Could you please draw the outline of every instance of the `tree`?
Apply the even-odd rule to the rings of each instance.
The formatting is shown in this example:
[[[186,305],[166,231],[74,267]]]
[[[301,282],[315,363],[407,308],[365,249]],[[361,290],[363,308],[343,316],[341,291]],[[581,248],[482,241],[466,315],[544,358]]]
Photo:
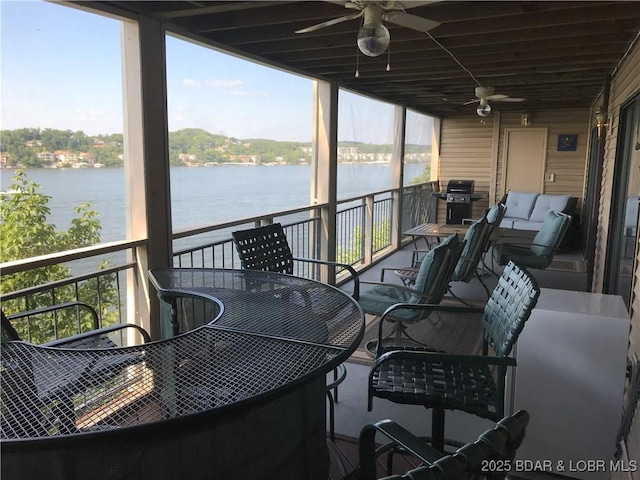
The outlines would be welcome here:
[[[37,191],[41,187],[29,179],[20,169],[15,175],[9,188],[0,198],[0,262],[8,262],[92,245],[99,243],[101,227],[97,212],[91,208],[91,203],[84,203],[75,208],[76,217],[72,220],[70,228],[65,231],[58,231],[55,226],[47,221],[51,211],[48,205],[50,197]],[[116,317],[112,306],[117,304],[117,292],[115,288],[115,278],[101,278],[99,287],[96,278],[74,286],[55,289],[55,303],[49,295],[30,295],[27,300],[9,300],[2,303],[3,311],[7,314],[73,300],[80,300],[100,308],[103,325],[112,324]],[[14,274],[3,275],[0,284],[0,293],[7,293],[64,279],[71,276],[71,270],[67,265],[57,264]],[[54,338],[53,325],[50,317],[43,316],[42,320],[29,325],[32,342],[41,343]],[[78,333],[77,318],[70,312],[57,315],[57,337],[63,337]],[[22,338],[27,338],[26,325],[19,323],[15,327]],[[82,318],[81,332],[93,328],[89,318]],[[108,268],[109,262],[103,262],[97,268]]]
[[[428,165],[425,165],[424,169],[420,175],[410,180],[409,184],[412,185],[423,183],[425,183],[431,180],[430,177],[430,164],[426,164]]]

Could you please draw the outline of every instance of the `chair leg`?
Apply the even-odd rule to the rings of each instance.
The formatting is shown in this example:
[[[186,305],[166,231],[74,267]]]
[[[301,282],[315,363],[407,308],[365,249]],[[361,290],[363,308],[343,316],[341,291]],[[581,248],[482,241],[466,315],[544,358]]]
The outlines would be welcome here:
[[[476,277],[480,283],[484,290],[487,296],[487,300],[489,297],[490,299],[491,293],[488,288],[484,282],[484,271],[480,276],[476,270]]]
[[[329,427],[330,439],[335,442],[335,428],[334,423],[335,425],[334,419],[335,415],[334,406],[334,399],[330,389],[326,392],[329,403]]]
[[[458,301],[467,306],[472,306],[474,305],[470,303],[454,294],[450,287],[448,287],[448,293],[454,298]]]
[[[344,381],[347,373],[346,368],[342,363],[333,369],[333,381],[327,385],[327,390],[333,390],[333,397],[335,402],[338,402],[338,385]]]
[[[443,408],[436,407],[432,409],[432,446],[439,451],[444,452],[444,445],[445,413]]]

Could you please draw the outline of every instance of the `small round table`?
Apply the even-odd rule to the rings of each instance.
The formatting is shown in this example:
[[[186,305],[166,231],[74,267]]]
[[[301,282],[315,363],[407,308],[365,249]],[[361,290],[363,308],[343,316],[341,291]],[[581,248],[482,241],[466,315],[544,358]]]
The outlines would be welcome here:
[[[131,347],[97,350],[76,350],[36,346],[19,341],[2,344],[1,442],[3,478],[133,478],[280,478],[328,478],[325,414],[326,373],[347,359],[361,341],[364,330],[364,314],[356,301],[335,287],[290,275],[244,270],[166,268],[149,271],[149,277],[164,302],[181,297],[196,297],[216,304],[216,315],[208,324],[168,339]]]

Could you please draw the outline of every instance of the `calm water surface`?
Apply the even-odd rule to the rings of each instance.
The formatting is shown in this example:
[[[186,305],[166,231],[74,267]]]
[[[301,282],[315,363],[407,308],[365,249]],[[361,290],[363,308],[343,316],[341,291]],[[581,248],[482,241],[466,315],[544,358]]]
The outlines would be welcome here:
[[[173,229],[177,230],[299,207],[310,204],[309,188],[311,176],[311,166],[273,166],[269,167],[220,167],[198,168],[177,167],[171,169],[171,188]],[[94,209],[98,211],[102,226],[102,242],[125,239],[124,169],[100,169],[31,169],[26,171],[28,177],[42,186],[41,192],[52,197],[49,203],[52,213],[50,220],[59,229],[67,229],[74,215],[74,208],[84,202],[91,201]],[[391,167],[383,165],[343,165],[338,166],[338,197],[345,198],[390,187]],[[405,168],[405,177],[407,182],[421,173],[425,164],[407,164]],[[14,171],[2,170],[0,179],[1,189],[5,190],[9,187]]]

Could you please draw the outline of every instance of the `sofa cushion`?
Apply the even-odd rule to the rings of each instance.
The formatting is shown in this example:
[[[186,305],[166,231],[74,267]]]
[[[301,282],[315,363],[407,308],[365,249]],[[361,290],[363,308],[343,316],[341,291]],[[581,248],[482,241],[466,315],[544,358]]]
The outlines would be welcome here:
[[[537,231],[542,227],[543,222],[533,222],[533,221],[517,219],[518,220],[514,220],[509,228],[516,230],[524,230]]]
[[[534,207],[535,201],[538,196],[538,192],[525,192],[509,191],[507,198],[505,203],[509,217],[514,218],[529,219],[531,213]]]
[[[571,197],[570,195],[559,195],[539,194],[535,202],[535,205],[528,220],[533,221],[543,222],[550,211],[558,212],[562,212],[565,208]]]
[[[486,215],[486,219],[489,224],[494,224],[499,220],[501,221],[504,217],[506,213],[506,206],[501,203],[495,203],[491,208]]]
[[[542,256],[547,256],[552,254],[554,245],[560,231],[564,224],[566,216],[553,211],[549,211],[540,229],[534,238],[532,243],[531,250],[535,255]]]
[[[508,229],[513,228],[516,219],[515,219],[508,217],[504,217],[501,222],[499,226],[499,227]]]

